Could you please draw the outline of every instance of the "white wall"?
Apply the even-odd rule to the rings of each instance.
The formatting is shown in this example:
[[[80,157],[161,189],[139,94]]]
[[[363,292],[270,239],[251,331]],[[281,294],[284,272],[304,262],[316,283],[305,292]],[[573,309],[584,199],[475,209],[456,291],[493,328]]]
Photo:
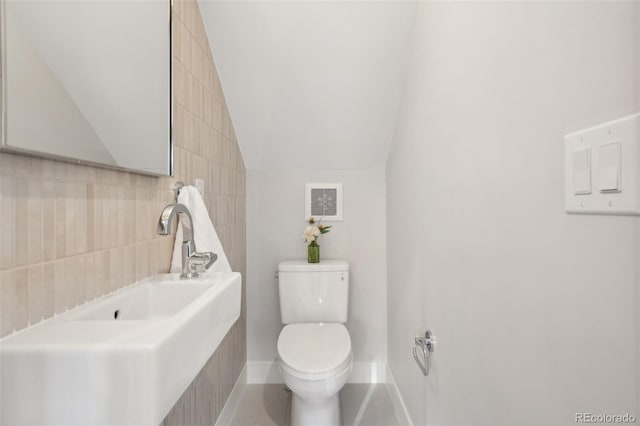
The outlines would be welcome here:
[[[618,413],[635,412],[637,400],[636,378],[638,218],[566,215],[563,210],[563,134],[639,110],[638,2],[421,2],[414,35],[413,58],[387,169],[389,364],[415,424],[458,425],[575,424],[575,411]],[[428,327],[432,328],[439,340],[431,376],[421,376],[410,355],[412,337]]]
[[[198,0],[241,148],[249,169],[306,168],[300,164],[308,161],[312,150],[315,169],[365,169],[384,165],[392,136],[406,70],[411,25],[415,16],[416,1],[230,1]]]
[[[640,411],[640,356],[636,356],[637,362],[637,376],[636,387],[637,391],[636,396],[637,400],[636,409]],[[636,328],[637,335],[636,336],[636,353],[640,355],[640,313],[640,309],[636,309],[636,319],[637,323]],[[635,36],[636,40],[640,40],[640,7],[637,7],[636,20],[636,31]],[[637,267],[637,271],[636,275],[637,279],[636,286],[640,285],[640,246],[639,244]],[[640,70],[640,42],[637,42],[636,64],[638,70]],[[639,81],[637,85],[637,102],[640,106],[640,74],[639,76]],[[640,291],[636,288],[636,294],[637,298],[636,305],[640,307]],[[638,240],[640,243],[640,226],[638,226]]]
[[[301,237],[305,226],[304,199],[304,183],[343,183],[344,199],[344,222],[325,222],[334,226],[330,232],[319,239],[322,259],[341,258],[349,261],[351,268],[350,308],[348,324],[356,362],[384,362],[386,357],[386,252],[385,169],[381,168],[366,170],[247,170],[247,242],[248,246],[247,309],[248,362],[277,360],[276,342],[281,327],[276,273],[278,264],[281,260],[306,258],[307,248]]]

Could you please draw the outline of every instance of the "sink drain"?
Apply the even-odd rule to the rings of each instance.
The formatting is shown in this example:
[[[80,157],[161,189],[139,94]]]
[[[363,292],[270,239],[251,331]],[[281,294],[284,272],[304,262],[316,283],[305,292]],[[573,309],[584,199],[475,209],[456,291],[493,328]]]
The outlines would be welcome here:
[[[114,319],[117,320],[119,316],[120,312],[119,310],[115,310],[114,313]]]

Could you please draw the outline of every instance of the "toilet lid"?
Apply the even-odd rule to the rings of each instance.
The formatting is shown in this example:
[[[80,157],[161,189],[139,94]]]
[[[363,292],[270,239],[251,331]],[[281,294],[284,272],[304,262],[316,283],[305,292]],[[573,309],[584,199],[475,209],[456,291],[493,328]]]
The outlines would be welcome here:
[[[341,370],[347,367],[351,361],[351,342],[349,334],[344,325],[337,323],[301,323],[286,325],[282,330],[278,339],[277,347],[281,363],[290,369],[308,376],[316,376]]]

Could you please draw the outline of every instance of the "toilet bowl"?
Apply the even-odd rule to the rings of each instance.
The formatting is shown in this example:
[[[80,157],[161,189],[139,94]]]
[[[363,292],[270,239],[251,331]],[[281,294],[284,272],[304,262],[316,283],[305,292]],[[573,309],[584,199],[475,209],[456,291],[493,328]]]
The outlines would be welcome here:
[[[287,325],[282,329],[277,342],[280,369],[284,383],[292,390],[291,426],[337,426],[341,424],[341,417],[338,393],[346,383],[351,373],[353,361],[350,336],[346,328],[341,323],[297,323]]]

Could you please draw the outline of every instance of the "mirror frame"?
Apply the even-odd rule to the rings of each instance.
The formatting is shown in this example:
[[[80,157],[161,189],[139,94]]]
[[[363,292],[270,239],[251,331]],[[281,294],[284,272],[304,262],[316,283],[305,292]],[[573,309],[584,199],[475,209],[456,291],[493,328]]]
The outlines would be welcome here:
[[[10,146],[7,141],[7,118],[6,79],[6,27],[5,23],[6,15],[5,11],[6,1],[0,0],[0,7],[0,153],[5,153],[23,155],[31,157],[53,160],[76,164],[122,171],[138,174],[159,177],[173,177],[175,172],[174,153],[174,97],[173,64],[174,47],[173,42],[173,0],[167,0],[169,35],[168,39],[169,45],[169,104],[168,143],[169,155],[168,174],[161,174],[124,167],[110,165],[64,156]]]

